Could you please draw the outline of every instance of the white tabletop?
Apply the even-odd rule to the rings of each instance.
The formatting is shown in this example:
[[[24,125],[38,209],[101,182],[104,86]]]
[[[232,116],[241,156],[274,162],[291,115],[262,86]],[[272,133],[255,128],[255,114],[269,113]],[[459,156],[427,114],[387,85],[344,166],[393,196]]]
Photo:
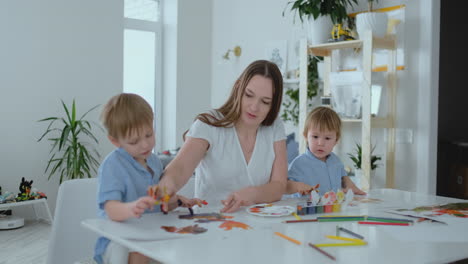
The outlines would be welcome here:
[[[360,225],[356,222],[319,222],[287,224],[282,221],[293,220],[294,216],[278,217],[264,217],[251,215],[243,209],[233,214],[233,220],[248,224],[252,229],[234,229],[226,231],[218,227],[223,222],[202,223],[198,225],[209,229],[204,233],[195,235],[169,233],[161,229],[162,225],[181,227],[196,224],[193,220],[178,219],[178,215],[189,213],[186,209],[165,215],[161,213],[144,215],[141,219],[131,219],[121,223],[100,219],[88,219],[83,221],[82,225],[116,242],[164,263],[297,263],[443,263],[468,258],[468,218],[457,218],[449,216],[440,217],[449,225],[425,222],[417,223],[411,226],[374,226]],[[368,197],[382,199],[377,203],[360,203],[355,206],[349,206],[339,213],[332,213],[342,215],[367,215],[383,217],[406,218],[387,213],[389,209],[410,208],[417,206],[441,204],[468,201],[450,198],[433,196],[391,189],[371,190]],[[335,262],[307,245],[309,243],[328,243],[339,242],[329,240],[325,235],[336,235],[337,224],[365,237],[368,244],[364,246],[330,247],[321,248],[335,257]],[[297,245],[274,234],[274,232],[279,232],[300,241],[303,245]],[[295,206],[297,200],[283,200],[276,204],[287,204]],[[198,212],[216,212],[219,208],[203,208]],[[311,219],[324,214],[302,216],[303,219]]]

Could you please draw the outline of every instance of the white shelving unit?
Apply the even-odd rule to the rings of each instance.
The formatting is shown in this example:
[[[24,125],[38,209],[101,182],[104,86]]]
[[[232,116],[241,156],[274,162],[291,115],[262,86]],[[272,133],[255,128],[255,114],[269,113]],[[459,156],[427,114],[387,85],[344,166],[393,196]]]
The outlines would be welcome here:
[[[300,44],[299,114],[299,134],[302,134],[303,128],[307,113],[311,110],[307,108],[307,76],[308,54],[324,57],[324,96],[332,96],[330,92],[330,84],[329,77],[332,70],[331,63],[333,50],[352,48],[361,48],[363,55],[362,59],[363,73],[362,96],[362,119],[342,119],[343,122],[361,122],[362,170],[364,179],[362,187],[363,190],[369,190],[370,180],[371,137],[372,127],[380,127],[387,128],[386,161],[386,188],[394,188],[395,124],[396,102],[396,38],[393,36],[388,36],[384,38],[379,38],[373,37],[371,31],[367,31],[361,40],[357,40],[337,42],[322,44],[314,46],[308,46],[307,40],[303,39]],[[371,117],[371,93],[372,79],[373,49],[384,49],[388,50],[388,60],[386,77],[387,81],[387,116],[383,118],[377,118]],[[305,150],[305,141],[301,140],[299,143],[300,153]]]

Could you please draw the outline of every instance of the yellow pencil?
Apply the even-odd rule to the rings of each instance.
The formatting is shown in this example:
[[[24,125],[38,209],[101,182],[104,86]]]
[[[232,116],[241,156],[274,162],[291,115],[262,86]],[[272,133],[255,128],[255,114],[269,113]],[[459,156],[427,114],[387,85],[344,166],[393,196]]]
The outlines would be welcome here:
[[[294,217],[298,220],[302,220],[301,217],[298,216],[296,212],[294,212],[292,213]]]
[[[329,243],[315,244],[315,246],[320,247],[329,247],[346,246],[358,246],[367,245],[367,242],[354,242],[350,243]]]
[[[299,241],[287,236],[283,234],[278,232],[273,232],[277,235],[296,244],[299,245],[303,244]]]
[[[339,240],[349,241],[358,242],[365,242],[364,240],[352,238],[342,237],[338,236],[326,235],[327,238]]]

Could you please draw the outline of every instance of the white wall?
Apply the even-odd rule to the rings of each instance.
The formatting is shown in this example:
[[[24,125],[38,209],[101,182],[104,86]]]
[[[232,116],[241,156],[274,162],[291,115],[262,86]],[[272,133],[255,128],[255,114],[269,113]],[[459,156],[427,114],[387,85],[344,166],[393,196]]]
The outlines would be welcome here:
[[[385,0],[379,2],[376,8],[406,4],[406,24],[404,40],[406,69],[398,74],[399,78],[397,96],[397,128],[413,130],[414,139],[412,144],[396,144],[396,188],[412,191],[417,191],[434,194],[436,177],[435,162],[437,126],[436,122],[438,78],[438,42],[439,0],[427,1],[403,1]],[[296,24],[292,24],[293,13],[289,12],[289,6],[285,13],[286,17],[281,17],[288,0],[275,1],[263,0],[239,0],[234,3],[227,0],[218,0],[213,2],[213,53],[212,88],[211,99],[213,107],[218,107],[225,101],[235,79],[247,64],[254,60],[263,58],[265,45],[268,41],[286,39],[289,45],[297,40],[304,34],[298,25],[300,21],[296,18]],[[222,63],[220,56],[228,49],[240,44],[244,52],[241,57],[228,63]],[[361,1],[354,11],[365,10],[367,1]],[[354,143],[348,141],[347,146],[340,146],[344,149],[351,150]],[[294,50],[289,46],[289,61]],[[383,132],[379,131],[376,138],[381,138]],[[343,151],[342,155],[350,151]],[[380,173],[383,178],[383,169]]]
[[[183,142],[182,135],[190,126],[198,113],[204,112],[210,108],[211,72],[211,21],[212,0],[193,1],[189,0],[173,0],[164,2],[164,50],[163,73],[164,77],[163,92],[163,130],[162,149],[173,149],[181,146]]]
[[[122,91],[122,33],[123,1],[108,0],[96,1],[92,0],[72,1],[55,0],[39,1],[28,1],[0,1],[0,30],[1,34],[0,49],[0,85],[2,93],[0,97],[0,185],[3,189],[17,193],[21,177],[34,181],[33,186],[47,194],[50,207],[54,210],[58,185],[58,178],[48,181],[44,173],[49,155],[50,145],[46,142],[35,142],[46,128],[46,124],[35,122],[41,118],[62,114],[60,98],[69,103],[76,98],[78,111],[82,114],[90,108],[98,104],[103,104],[113,95]],[[104,158],[112,149],[103,132],[94,130],[100,140],[99,151]],[[99,108],[88,116],[89,120],[98,122]],[[23,213],[27,214],[30,208],[26,208]]]

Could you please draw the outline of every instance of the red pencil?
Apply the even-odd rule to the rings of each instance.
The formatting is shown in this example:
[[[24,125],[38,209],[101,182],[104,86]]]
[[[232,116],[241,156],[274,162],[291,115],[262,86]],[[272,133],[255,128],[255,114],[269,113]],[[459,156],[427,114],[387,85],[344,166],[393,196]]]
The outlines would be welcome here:
[[[283,221],[283,223],[296,223],[311,222],[316,222],[319,220],[315,219],[303,219],[301,220],[291,220]]]
[[[309,246],[315,249],[326,256],[333,260],[336,260],[336,258],[325,251],[323,250],[311,243],[308,243]]]
[[[411,224],[409,223],[397,223],[381,222],[375,222],[363,221],[359,221],[358,224],[376,225],[385,225],[402,226],[408,226]]]

